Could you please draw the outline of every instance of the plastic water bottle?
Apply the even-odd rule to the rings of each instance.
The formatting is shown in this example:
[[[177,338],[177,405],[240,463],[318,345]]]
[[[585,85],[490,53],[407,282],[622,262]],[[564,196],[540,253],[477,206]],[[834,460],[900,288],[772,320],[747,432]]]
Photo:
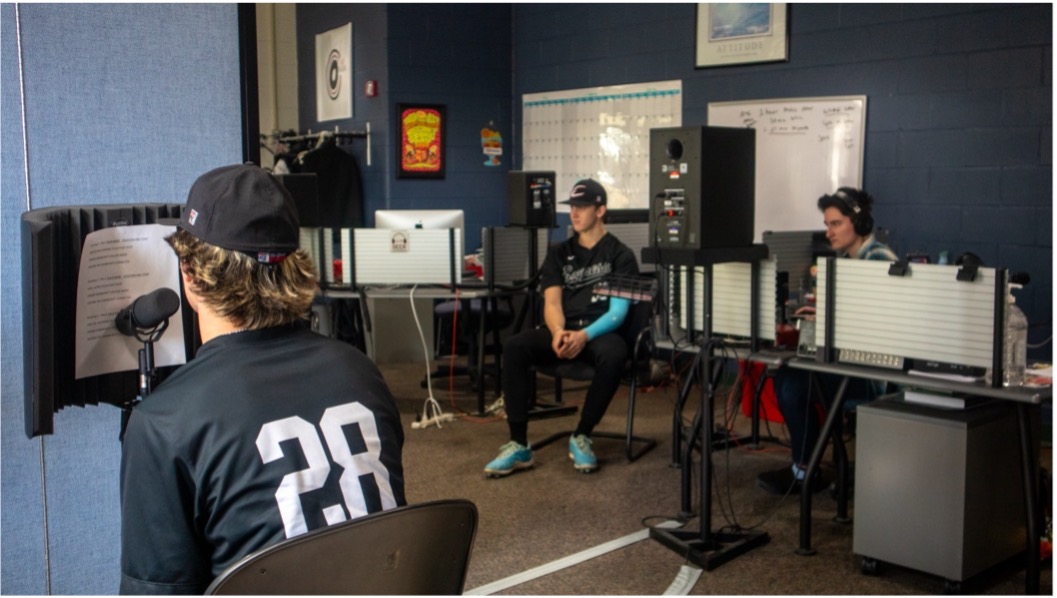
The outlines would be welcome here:
[[[1028,322],[1025,315],[1016,305],[1014,296],[1009,293],[1005,333],[1003,363],[1004,364],[1003,385],[1007,387],[1022,386],[1025,378]],[[1021,285],[1010,284],[1010,288],[1020,288]]]

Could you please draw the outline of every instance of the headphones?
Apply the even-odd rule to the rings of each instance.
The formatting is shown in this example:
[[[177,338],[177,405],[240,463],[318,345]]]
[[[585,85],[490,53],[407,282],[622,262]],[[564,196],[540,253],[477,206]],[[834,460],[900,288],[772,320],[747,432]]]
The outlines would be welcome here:
[[[869,196],[862,192],[848,187],[842,187],[830,196],[840,201],[847,209],[847,214],[850,218],[853,224],[855,233],[860,236],[867,236],[873,232],[874,226],[874,222],[869,207],[860,206],[859,202],[853,195],[862,195],[869,199]]]

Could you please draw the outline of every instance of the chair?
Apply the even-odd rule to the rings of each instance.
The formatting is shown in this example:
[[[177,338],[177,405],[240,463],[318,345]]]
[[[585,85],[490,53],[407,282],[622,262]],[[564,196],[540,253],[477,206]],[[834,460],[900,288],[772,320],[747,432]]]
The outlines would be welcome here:
[[[316,530],[262,549],[245,557],[217,577],[206,590],[206,594],[243,595],[373,595],[462,594],[478,521],[477,507],[468,500],[452,498],[396,508]]]
[[[624,434],[594,431],[591,438],[606,438],[625,441],[625,453],[629,462],[633,462],[657,445],[655,440],[634,435],[634,415],[636,398],[639,381],[649,379],[649,361],[653,351],[652,324],[652,302],[640,301],[632,304],[627,316],[617,331],[629,345],[628,359],[625,365],[623,382],[630,384],[626,429]],[[554,378],[555,404],[543,403],[537,400],[529,413],[530,419],[575,413],[576,407],[562,404],[562,379],[591,381],[596,373],[590,364],[579,361],[564,361],[556,364],[535,366],[536,373]],[[571,434],[571,432],[561,432],[532,443],[533,448],[539,448]]]
[[[456,354],[461,353],[462,347],[449,347],[453,323],[457,321],[456,337],[466,344],[467,366],[451,368],[447,363],[438,363],[436,370],[428,375],[431,379],[446,378],[456,375],[468,375],[473,387],[483,384],[486,373],[484,365],[484,354],[492,352],[494,356],[493,372],[496,379],[496,393],[500,394],[500,349],[499,332],[510,324],[514,318],[513,308],[508,296],[501,302],[496,296],[477,299],[439,302],[434,308],[434,314],[438,323],[435,342],[436,357],[441,357],[440,351],[449,348]],[[423,379],[422,386],[426,387],[427,382]],[[493,338],[488,341],[489,333]]]

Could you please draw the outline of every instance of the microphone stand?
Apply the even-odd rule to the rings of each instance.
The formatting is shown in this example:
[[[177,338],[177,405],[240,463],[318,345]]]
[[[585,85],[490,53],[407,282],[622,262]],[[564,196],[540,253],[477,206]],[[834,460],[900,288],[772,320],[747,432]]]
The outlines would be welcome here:
[[[154,342],[158,341],[168,326],[168,317],[158,325],[148,330],[136,329],[136,338],[143,343],[143,348],[138,351],[139,373],[139,393],[136,398],[125,403],[122,408],[122,416],[119,437],[119,442],[123,440],[130,416],[133,408],[151,393],[156,377],[156,371],[154,363]]]

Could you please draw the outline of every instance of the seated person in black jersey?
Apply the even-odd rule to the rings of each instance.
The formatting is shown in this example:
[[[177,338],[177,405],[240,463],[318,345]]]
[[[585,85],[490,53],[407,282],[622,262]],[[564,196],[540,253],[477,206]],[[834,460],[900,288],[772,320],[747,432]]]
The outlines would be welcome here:
[[[194,359],[174,372],[132,411],[122,446],[121,487],[121,593],[201,594],[218,574],[253,551],[311,530],[406,504],[401,456],[403,433],[396,405],[378,369],[355,347],[314,333],[304,325],[318,284],[309,255],[298,249],[299,222],[290,194],[268,173],[254,165],[236,165],[209,171],[193,184],[178,230],[167,238],[179,260],[185,298],[197,313],[202,345]]]
[[[789,431],[793,461],[791,465],[759,474],[757,481],[758,486],[768,492],[780,495],[801,491],[811,453],[820,436],[819,414],[811,391],[811,377],[807,371],[782,368],[776,374],[773,381],[777,404]],[[875,238],[872,213],[873,197],[864,191],[843,186],[834,193],[820,197],[816,205],[823,216],[827,239],[840,257],[869,260],[895,261],[899,258],[889,247]],[[881,394],[881,386],[865,379],[849,379],[848,396],[863,400],[871,400]],[[823,396],[832,398],[841,380],[840,375],[820,374],[814,378],[820,383]],[[821,491],[828,483],[818,469],[809,486],[813,492]],[[813,318],[814,307],[798,309],[798,314]]]
[[[590,435],[603,416],[619,385],[627,354],[627,342],[616,332],[626,316],[630,303],[627,299],[594,295],[593,286],[610,275],[633,276],[638,274],[637,262],[632,251],[604,228],[603,220],[607,207],[607,195],[602,185],[590,178],[575,183],[568,200],[574,236],[549,251],[542,268],[540,285],[544,299],[544,327],[522,332],[509,338],[503,345],[503,395],[511,440],[501,447],[499,455],[485,466],[486,476],[499,477],[533,465],[532,451],[527,440],[527,424],[532,385],[532,366],[562,360],[582,360],[593,364],[595,375],[588,389],[577,428],[569,439],[569,455],[576,470],[590,473],[598,468]]]

